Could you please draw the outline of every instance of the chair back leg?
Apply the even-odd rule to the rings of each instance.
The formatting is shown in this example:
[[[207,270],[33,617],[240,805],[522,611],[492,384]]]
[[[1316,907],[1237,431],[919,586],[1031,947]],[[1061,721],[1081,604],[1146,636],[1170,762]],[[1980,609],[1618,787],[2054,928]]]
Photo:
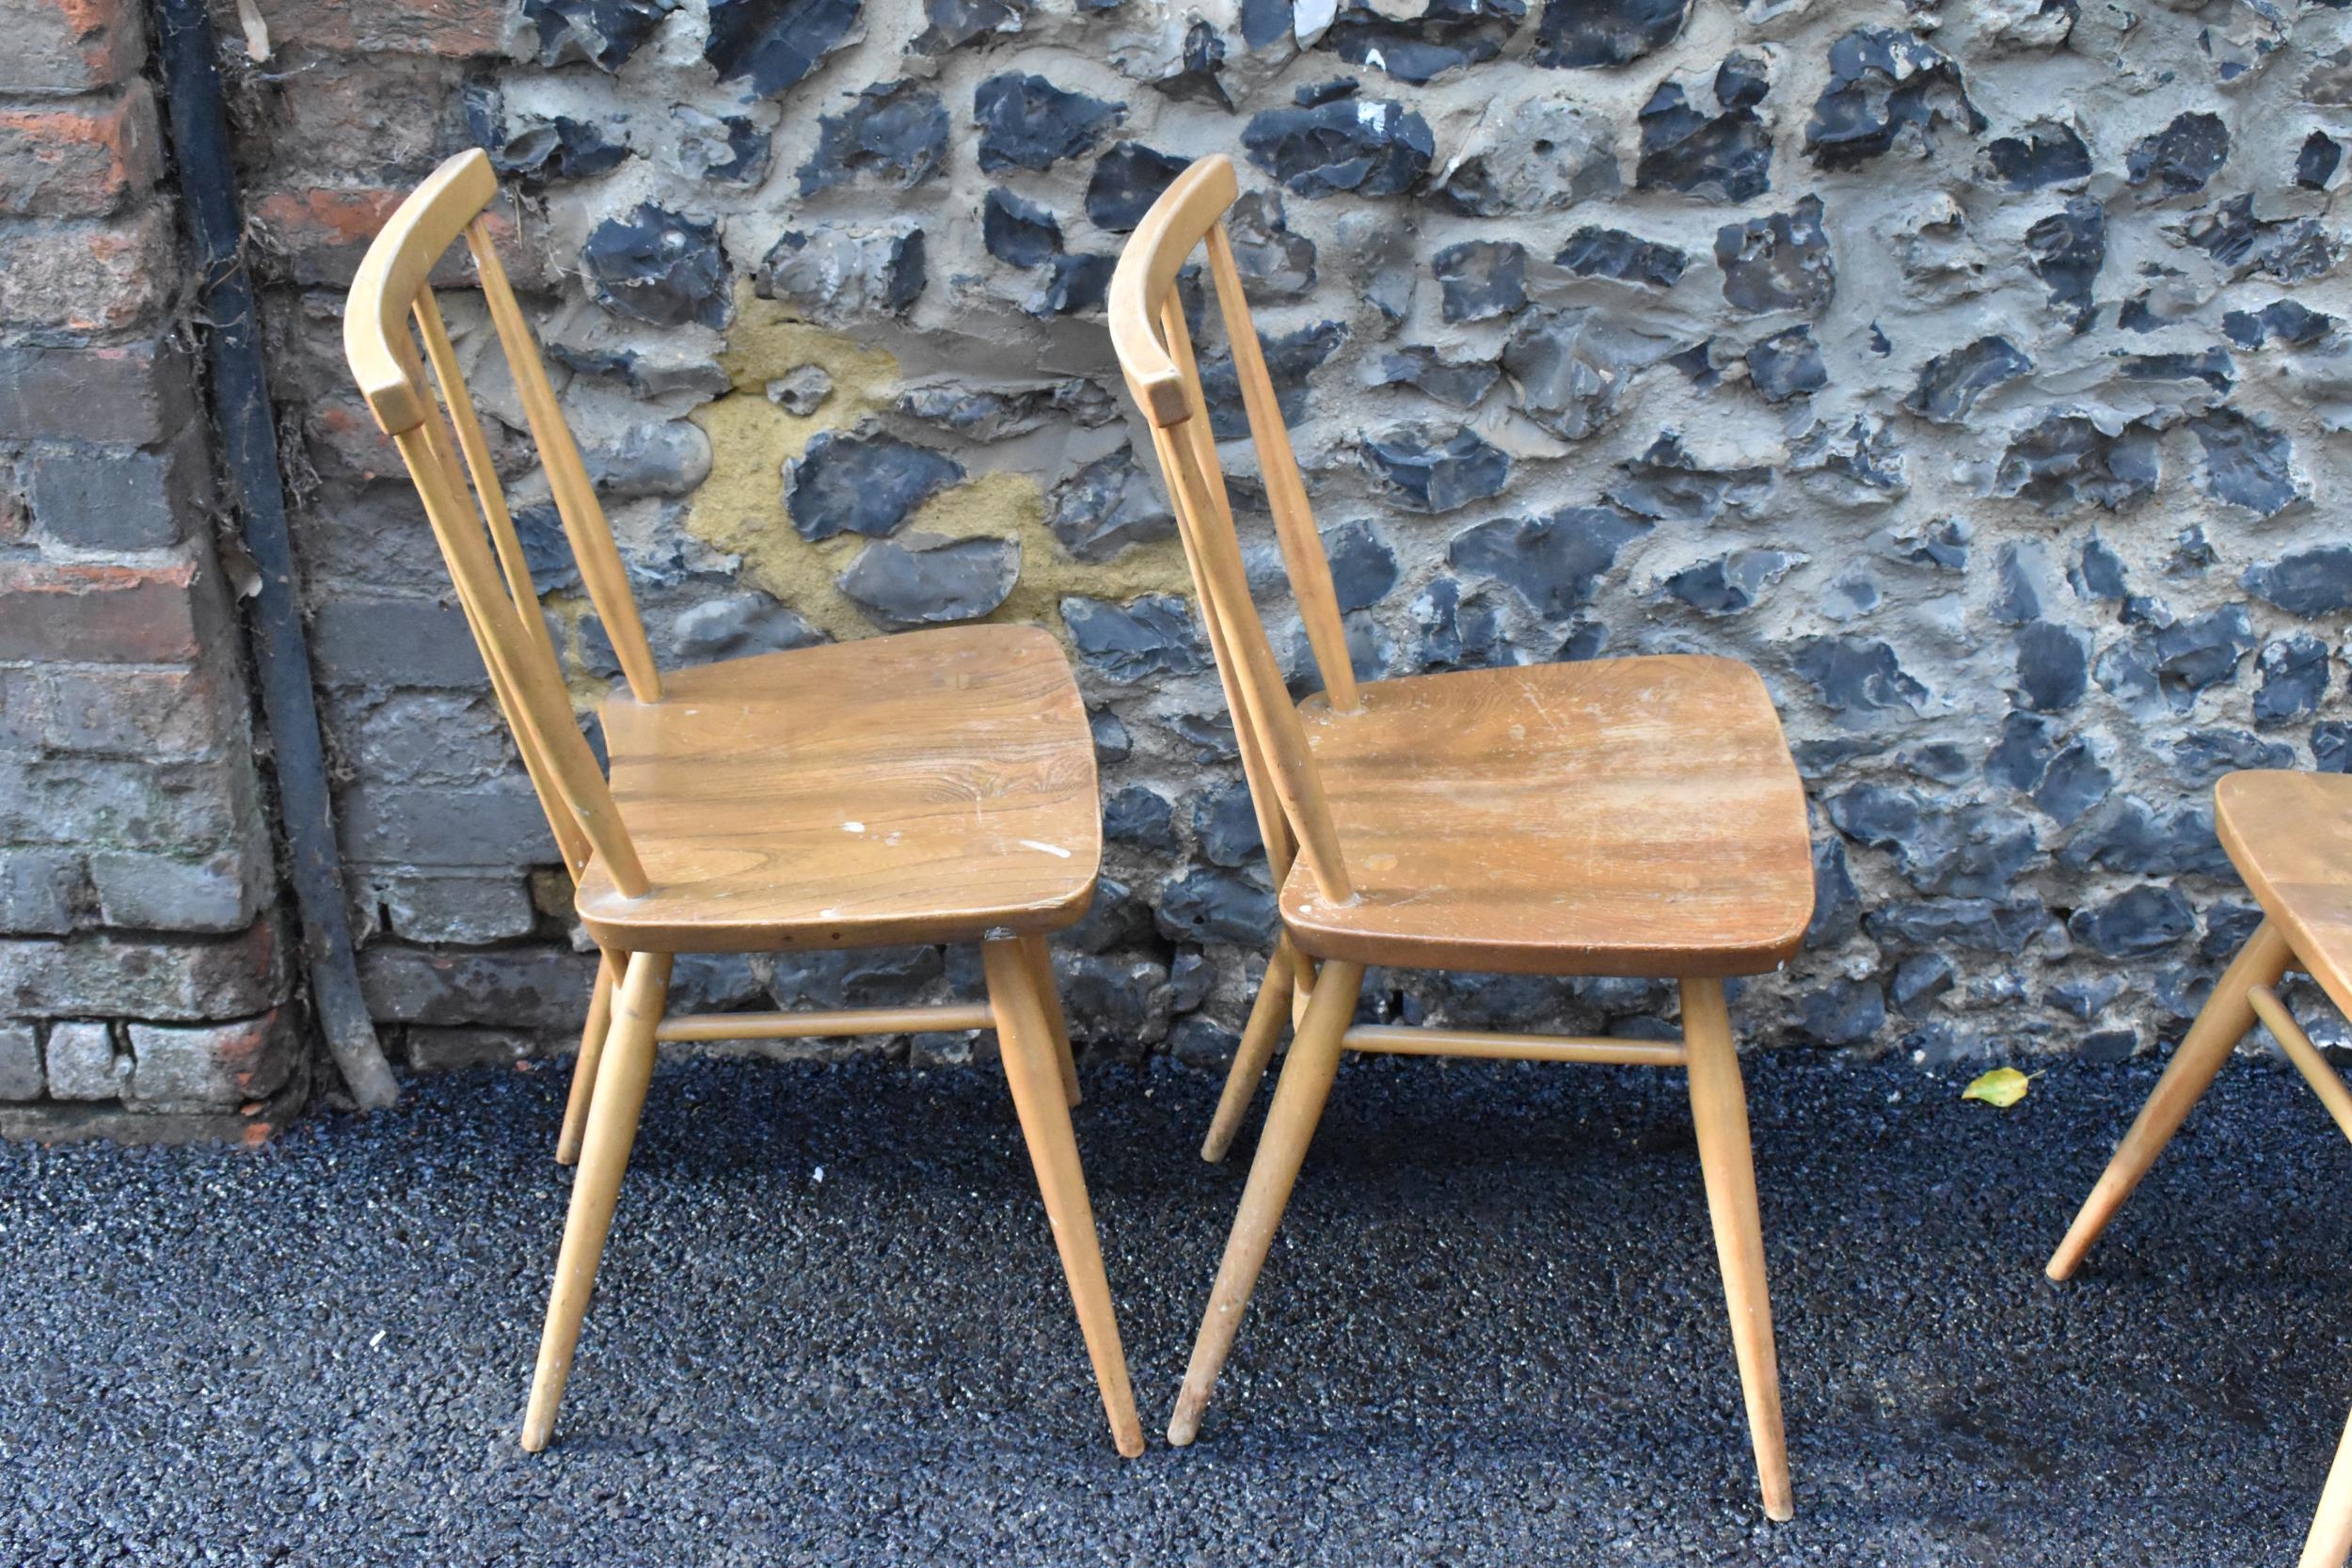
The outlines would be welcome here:
[[[2222,975],[2044,1270],[2050,1279],[2063,1282],[2074,1273],[2090,1249],[2212,1084],[2222,1065],[2256,1021],[2249,994],[2255,987],[2274,985],[2294,958],[2289,943],[2273,922],[2266,920],[2256,928]]]
[[[594,1095],[595,1081],[610,1029],[614,987],[619,970],[627,964],[627,955],[602,954],[575,1064],[555,1157],[558,1164],[567,1165],[577,1164]]]
[[[1279,940],[1270,958],[1236,1052],[1201,1151],[1204,1161],[1214,1164],[1223,1161],[1256,1093],[1291,1011],[1295,956],[1286,934]]]
[[[1322,966],[1310,1005],[1285,1061],[1168,1432],[1169,1443],[1181,1447],[1192,1442],[1216,1379],[1228,1356],[1336,1075],[1345,1032],[1357,1006],[1363,974],[1360,965],[1332,960]],[[1287,998],[1287,987],[1265,990]]]
[[[655,1062],[656,1032],[665,1009],[674,958],[665,952],[631,955],[613,1008],[612,1025],[597,1071],[522,1435],[523,1448],[537,1452],[548,1443],[573,1359]]]

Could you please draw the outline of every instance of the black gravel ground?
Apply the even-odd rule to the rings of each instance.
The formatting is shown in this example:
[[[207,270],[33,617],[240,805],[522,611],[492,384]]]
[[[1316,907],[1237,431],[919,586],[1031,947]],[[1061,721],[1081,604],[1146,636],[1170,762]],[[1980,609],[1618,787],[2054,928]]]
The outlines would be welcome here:
[[[1749,1062],[1800,1518],[1775,1527],[1760,1516],[1679,1075],[1390,1060],[1348,1066],[1200,1444],[1175,1452],[1157,1438],[1243,1175],[1195,1156],[1216,1085],[1178,1068],[1089,1069],[1079,1128],[1152,1449],[1132,1464],[1113,1455],[997,1073],[914,1072],[882,1065],[664,1064],[654,1092],[555,1448],[530,1458],[514,1442],[569,1178],[548,1159],[564,1081],[556,1069],[434,1077],[389,1116],[314,1118],[262,1151],[0,1148],[0,1563],[850,1563],[2282,1564],[2292,1561],[2352,1397],[2352,1216],[2324,1196],[2352,1177],[2352,1153],[2284,1070],[2238,1062],[2072,1287],[2044,1283],[2040,1263],[2153,1076],[2147,1067],[2058,1066],[2013,1112],[1958,1102],[1959,1080],[1777,1056]]]

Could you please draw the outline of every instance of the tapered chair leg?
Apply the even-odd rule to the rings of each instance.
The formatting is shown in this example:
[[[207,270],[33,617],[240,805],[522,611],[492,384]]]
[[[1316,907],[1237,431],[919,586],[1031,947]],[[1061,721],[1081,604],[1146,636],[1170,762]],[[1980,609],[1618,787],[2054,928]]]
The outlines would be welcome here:
[[[1214,1385],[1227,1358],[1331,1087],[1342,1053],[1342,1039],[1357,1006],[1363,973],[1360,965],[1329,960],[1323,965],[1307,1012],[1300,1023],[1282,1069],[1168,1432],[1169,1443],[1180,1447],[1193,1442]],[[1288,987],[1268,987],[1263,991],[1287,999]]]
[[[2046,1266],[2045,1272],[2054,1282],[2067,1280],[2185,1120],[2255,1021],[2248,991],[2275,983],[2294,959],[2290,945],[2275,925],[2266,920],[2259,926],[2229,965]]]
[[[522,1435],[524,1449],[538,1452],[548,1442],[568,1375],[655,1062],[657,1027],[664,1011],[673,959],[667,953],[631,955],[613,1006],[613,1019],[590,1106]]]
[[[1048,944],[1043,937],[1033,935],[1019,939],[1022,955],[1031,971],[1044,1019],[1057,1060],[1057,1073],[1062,1084],[1067,1106],[1073,1109],[1082,1103],[1083,1096],[1076,1071],[1073,1052]]]
[[[1742,1081],[1720,980],[1688,978],[1681,983],[1682,1014],[1692,1115],[1766,1516],[1776,1521],[1793,1517],[1793,1507],[1749,1124]]]
[[[626,956],[608,953],[601,954],[588,1014],[575,1063],[555,1157],[559,1164],[571,1165],[578,1160],[595,1088],[595,1083],[611,1023],[612,997],[617,969],[626,963]]]
[[[1144,1452],[1142,1433],[1071,1119],[1068,1091],[1056,1063],[1047,1008],[1031,960],[1017,942],[993,941],[983,943],[984,966],[1008,1082],[1035,1170],[1117,1449],[1131,1459]]]
[[[2347,1555],[2352,1553],[2352,1421],[2348,1421],[2330,1470],[2300,1559],[2300,1568],[2344,1568]]]
[[[1286,936],[1280,940],[1269,960],[1200,1153],[1205,1162],[1219,1163],[1225,1158],[1269,1065],[1275,1045],[1289,1017],[1295,967],[1295,954]]]

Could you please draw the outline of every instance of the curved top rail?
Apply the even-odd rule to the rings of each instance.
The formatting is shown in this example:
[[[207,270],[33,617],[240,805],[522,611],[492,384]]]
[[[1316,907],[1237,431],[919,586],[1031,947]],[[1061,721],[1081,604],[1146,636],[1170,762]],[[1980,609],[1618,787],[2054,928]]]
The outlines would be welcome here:
[[[1189,419],[1189,405],[1182,375],[1153,324],[1154,303],[1166,295],[1192,250],[1239,195],[1232,161],[1221,153],[1199,159],[1183,171],[1152,205],[1122,250],[1108,293],[1109,325],[1115,350],[1133,395],[1155,426],[1168,429]]]
[[[486,153],[476,148],[448,159],[397,208],[370,246],[355,277],[344,314],[344,345],[347,361],[361,392],[386,436],[397,436],[421,426],[428,415],[421,363],[406,321],[438,259],[498,195],[496,176]]]

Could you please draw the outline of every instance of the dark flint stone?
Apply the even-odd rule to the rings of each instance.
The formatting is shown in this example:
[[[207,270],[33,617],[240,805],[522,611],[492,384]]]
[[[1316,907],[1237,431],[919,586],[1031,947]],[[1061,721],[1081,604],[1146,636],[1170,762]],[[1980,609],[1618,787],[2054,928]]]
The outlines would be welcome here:
[[[754,285],[759,298],[788,298],[818,320],[836,320],[874,314],[904,312],[920,295],[928,281],[925,238],[920,229],[858,230],[820,225],[809,231],[787,230],[762,260]]]
[[[1843,842],[1834,833],[1816,834],[1813,854],[1815,889],[1815,905],[1806,934],[1806,947],[1815,948],[1839,943],[1854,936],[1861,927],[1860,895],[1851,874]]]
[[[1889,150],[1904,134],[1924,141],[1938,121],[1953,122],[1973,133],[1986,124],[1967,98],[1958,66],[1925,40],[1897,30],[1867,27],[1850,31],[1833,43],[1829,52],[1830,81],[1815,106],[1805,133],[1804,148],[1824,169],[1849,168]]]
[[[1059,606],[1079,657],[1110,679],[1124,683],[1158,676],[1189,674],[1206,668],[1207,660],[1187,602],[1173,594],[1144,595],[1123,605],[1087,597],[1066,596]]]
[[[2072,126],[2043,120],[2027,127],[2021,136],[1996,138],[1986,147],[1985,164],[1993,177],[2012,191],[2026,192],[2088,178],[2092,168],[2088,148]]]
[[[2078,333],[2088,327],[2095,311],[2092,288],[2106,260],[2106,225],[2104,209],[2096,199],[2077,197],[2062,210],[2036,221],[2025,233],[2028,263],[2046,287],[2051,304],[2068,317]]]
[[[711,0],[704,55],[723,82],[747,77],[758,95],[775,97],[808,76],[826,55],[861,37],[861,0]]]
[[[1730,107],[1711,119],[1691,106],[1682,87],[1667,82],[1659,87],[1640,113],[1641,147],[1635,180],[1637,189],[1676,191],[1729,204],[1746,201],[1770,191],[1771,135],[1751,107]]]
[[[1957,970],[1948,958],[1942,954],[1927,953],[1911,956],[1899,964],[1888,990],[1897,1007],[1908,1014],[1950,990],[1957,977]]]
[[[1825,362],[1809,326],[1799,325],[1752,344],[1744,356],[1751,383],[1768,402],[1778,403],[1822,389],[1828,383]]]
[[[1193,871],[1164,887],[1156,915],[1159,931],[1171,942],[1217,942],[1259,948],[1277,920],[1276,896],[1245,875],[1234,871],[1204,868]]]
[[[1753,467],[1715,469],[1703,467],[1685,451],[1677,433],[1669,430],[1640,455],[1620,465],[1625,478],[1612,483],[1604,492],[1607,499],[1629,512],[1653,519],[1710,523],[1727,508],[1745,512],[1762,499],[1772,486],[1772,475],[1770,467]]]
[[[1105,708],[1089,712],[1090,736],[1099,760],[1111,763],[1122,761],[1132,754],[1133,738],[1123,721],[1112,710]]]
[[[1324,531],[1322,536],[1338,606],[1343,612],[1367,609],[1379,602],[1395,585],[1399,575],[1395,554],[1368,521],[1359,520]]]
[[[1164,153],[1132,141],[1118,142],[1096,162],[1086,191],[1085,203],[1089,222],[1107,232],[1126,232],[1133,230],[1169,183],[1189,166],[1189,160]]]
[[[1375,66],[1400,81],[1422,85],[1448,71],[1494,58],[1526,13],[1524,0],[1427,0],[1420,16],[1407,19],[1392,17],[1359,2],[1343,6],[1319,43],[1351,63]]]
[[[2174,739],[2169,747],[2175,770],[2186,785],[2199,790],[2208,789],[2229,772],[2242,770],[2275,770],[2292,768],[2296,760],[2294,749],[2285,743],[2265,741],[2245,730],[2211,729],[2187,732]]]
[[[983,246],[989,255],[1016,267],[1038,266],[1062,251],[1063,241],[1060,228],[1050,212],[998,186],[990,190],[983,201]]]
[[[592,177],[618,166],[628,154],[628,143],[609,137],[602,127],[559,116],[549,121],[526,123],[516,129],[501,123],[494,129],[486,124],[477,127],[477,139],[489,150],[493,168],[535,187],[552,180],[575,180]]]
[[[2077,911],[2068,922],[2071,934],[2103,955],[2112,958],[2145,957],[2170,949],[2195,931],[2194,914],[2185,896],[2175,888],[2142,886],[2131,888],[2103,905]]]
[[[1397,504],[1416,512],[1437,515],[1500,494],[1508,482],[1512,465],[1508,455],[1465,428],[1440,439],[1424,428],[1408,428],[1362,441],[1362,462],[1376,484]]]
[[[2317,277],[2332,270],[2341,254],[2337,239],[2315,216],[2268,221],[2254,216],[2252,195],[2233,197],[2167,230],[2190,245],[2205,251],[2236,280],[2254,274],[2291,283]]]
[[[1446,247],[1433,257],[1433,272],[1442,287],[1441,315],[1450,324],[1478,321],[1514,313],[1526,305],[1525,275],[1527,253],[1518,243],[1507,241],[1471,241]]]
[[[802,455],[787,466],[786,505],[795,529],[811,542],[848,532],[877,538],[889,533],[932,496],[965,478],[963,467],[946,455],[882,434],[857,434],[827,429],[813,436]]]
[[[1890,428],[1871,416],[1857,414],[1842,431],[1825,421],[1817,421],[1790,445],[1789,470],[1799,473],[1821,472],[1836,475],[1868,491],[1890,497],[1902,494],[1908,487],[1906,462]]]
[[[2022,794],[2029,792],[2041,779],[2057,750],[2057,737],[2060,732],[2059,721],[2022,711],[2012,711],[2004,718],[2000,738],[1986,757],[1982,770],[1987,781]]]
[[[1260,334],[1260,347],[1284,423],[1294,426],[1310,420],[1308,377],[1335,353],[1346,338],[1346,329],[1338,323],[1324,321],[1272,339]],[[1229,352],[1202,357],[1199,365],[1202,392],[1209,413],[1212,432],[1218,440],[1238,439],[1250,434],[1237,374]]]
[[[672,622],[671,650],[680,660],[696,663],[798,649],[828,641],[795,611],[763,592],[748,590],[693,603]]]
[[[2324,340],[2335,327],[2337,319],[2290,299],[2275,300],[2259,311],[2233,310],[2222,317],[2223,332],[2239,347],[2249,350],[2261,349],[2272,339],[2288,347],[2306,347]]]
[[[1125,119],[1123,106],[1060,88],[1037,74],[1009,72],[985,79],[975,88],[974,110],[979,132],[977,153],[980,169],[993,174],[1013,167],[1043,171],[1058,161],[1089,153],[1110,129]]]
[[[1253,296],[1295,297],[1308,293],[1316,282],[1315,246],[1309,238],[1292,231],[1287,226],[1281,200],[1276,192],[1263,190],[1245,193],[1227,211],[1225,221],[1237,272]]]
[[[1718,229],[1714,255],[1723,271],[1724,296],[1736,308],[1752,312],[1789,309],[1817,310],[1829,304],[1835,290],[1835,267],[1827,237],[1821,224],[1822,205],[1818,197],[1806,196],[1792,210]]]
[[[1413,601],[1409,609],[1418,632],[1417,659],[1421,670],[1433,671],[1492,667],[1503,660],[1504,649],[1500,617],[1484,593],[1463,596],[1458,584],[1449,577],[1434,579]]]
[[[2094,532],[2083,545],[2075,571],[2069,576],[2079,596],[2098,600],[2122,600],[2128,592],[2125,564],[2120,556]]]
[[[1159,793],[1142,785],[1128,785],[1106,797],[1104,811],[1104,833],[1108,840],[1148,849],[1171,852],[1175,849],[1172,803]]]
[[[2128,183],[2137,187],[2155,182],[2159,197],[2176,197],[2201,190],[2226,161],[2231,144],[2226,125],[2218,115],[2208,112],[2191,112],[2179,115],[2162,131],[2143,138],[2133,146],[2125,157]]]
[[[1486,577],[1509,586],[1539,612],[1556,618],[1590,601],[1597,579],[1613,566],[1623,546],[1651,531],[1653,524],[1611,507],[1571,507],[1548,515],[1494,519],[1455,534],[1448,546],[1448,562],[1458,570]]]
[[[1029,0],[925,0],[924,9],[930,24],[913,40],[912,49],[919,55],[940,55],[994,35],[1020,31]]]
[[[2324,190],[2342,162],[2343,147],[2324,132],[2313,130],[2306,139],[2297,154],[2294,177],[2296,184],[2308,189]]]
[[[1266,110],[1251,117],[1242,140],[1251,163],[1271,174],[1295,195],[1314,198],[1347,191],[1365,197],[1391,196],[1410,188],[1428,169],[1436,150],[1430,129],[1422,117],[1391,101],[1350,98],[1308,108]]]
[[[1998,466],[1993,493],[2026,499],[2052,514],[2062,512],[2086,499],[2112,511],[2153,494],[2161,473],[2156,432],[2135,422],[2111,437],[2101,431],[2088,416],[2056,411],[2010,438]]]
[[[1188,29],[1176,69],[1150,84],[1168,98],[1205,103],[1229,111],[1236,105],[1223,84],[1221,73],[1226,55],[1226,43],[1215,26],[1204,20],[1195,20]]]
[[[1248,784],[1236,782],[1215,785],[1195,796],[1191,816],[1193,833],[1202,858],[1214,865],[1234,868],[1256,863],[1263,858],[1263,847]]]
[[[1341,76],[1321,83],[1301,85],[1294,90],[1294,103],[1300,108],[1313,108],[1357,97],[1360,91],[1361,82],[1356,77]]]
[[[1915,712],[1928,696],[1927,689],[1902,669],[1894,649],[1883,641],[1848,637],[1809,637],[1798,640],[1790,666],[1819,692],[1824,706],[1834,713],[1884,711],[1899,706]]]
[[[2157,629],[2152,641],[2159,677],[2194,690],[2233,679],[2238,662],[2254,648],[2256,641],[2248,612],[2242,605],[2232,605]]]
[[[1930,360],[1922,369],[1917,383],[1902,406],[1923,417],[1947,424],[1963,424],[1979,399],[1989,390],[2031,373],[2033,362],[2004,337],[1989,336]]]
[[[2089,689],[2090,634],[2078,628],[2037,622],[2019,628],[2015,635],[2017,690],[2026,706],[2042,712],[2060,712],[2078,704]]]
[[[1850,1046],[1872,1039],[1886,1022],[1885,997],[1878,986],[1838,978],[1802,998],[1798,1026],[1816,1043],[1830,1046]]]
[[[2119,369],[2127,380],[2200,382],[2217,392],[2227,393],[2234,384],[2235,365],[2226,351],[2217,346],[2197,353],[2180,352],[2153,355],[2118,355]]]
[[[1100,562],[1112,559],[1132,546],[1176,536],[1175,518],[1163,500],[1157,483],[1140,468],[1130,447],[1123,447],[1085,466],[1054,488],[1047,525],[1070,554],[1082,561]]]
[[[1880,943],[1899,948],[1957,949],[2020,954],[2048,924],[2048,911],[2029,899],[1998,902],[1981,897],[1927,899],[1881,905],[1864,916],[1864,927]]]
[[[2352,770],[2352,722],[2342,721],[2323,721],[2313,726],[2310,741],[2315,768],[2322,771],[2343,773]]]
[[[1597,277],[1661,289],[1673,288],[1688,265],[1688,255],[1675,246],[1645,240],[1623,230],[1588,226],[1574,232],[1553,261],[1580,277]]]
[[[773,149],[770,132],[749,116],[713,117],[682,105],[673,112],[682,127],[679,150],[681,166],[691,175],[715,184],[754,185],[765,177]]]
[[[2289,554],[2275,561],[2251,564],[2241,578],[2242,586],[2259,597],[2289,612],[2306,619],[2336,614],[2352,608],[2352,546],[2326,545]]]
[[[1374,372],[1373,386],[1408,385],[1451,406],[1465,409],[1477,404],[1500,379],[1502,372],[1498,366],[1488,361],[1446,362],[1434,347],[1409,345],[1383,354]]]
[[[2291,467],[2292,444],[2288,436],[2233,409],[2222,407],[2188,420],[2188,427],[2200,440],[2205,461],[2205,488],[2208,496],[2266,517],[2275,515],[2298,499]]]
[[[2030,793],[2037,805],[2061,826],[2071,826],[2107,796],[2114,783],[2113,776],[2098,760],[2086,742],[2076,738],[2054,756]]]
[[[1697,563],[1669,577],[1662,586],[1677,598],[1711,616],[1741,612],[1755,606],[1764,590],[1793,568],[1800,558],[1783,550],[1741,549],[1709,562]]]
[[[536,27],[538,62],[548,68],[581,61],[613,72],[647,40],[676,4],[674,0],[522,0],[522,16]]]
[[[818,147],[799,171],[800,193],[803,197],[853,181],[860,173],[877,174],[882,188],[903,191],[938,175],[946,157],[948,116],[940,97],[916,82],[903,79],[866,87],[842,114],[820,117]]]
[[[596,301],[616,313],[654,325],[677,326],[691,324],[723,329],[733,316],[730,279],[719,245],[715,224],[690,219],[650,204],[640,204],[625,218],[607,219],[591,232],[580,253],[581,264]]]
[[[1770,88],[1769,63],[1762,56],[1743,52],[1735,52],[1725,56],[1719,66],[1713,85],[1719,106],[1724,110],[1753,107],[1763,100]]]
[[[1110,255],[1069,254],[1053,256],[1044,283],[1022,307],[1032,315],[1054,316],[1093,312],[1104,309],[1111,278],[1116,269],[1117,258]]]
[[[884,627],[898,629],[977,619],[1002,605],[1019,579],[1021,550],[1018,540],[977,537],[948,539],[921,534],[911,534],[868,545],[836,581],[842,593],[870,612]]]
[[[1537,26],[1533,63],[1554,69],[1583,69],[1624,65],[1663,47],[1680,34],[1689,13],[1689,0],[1547,0]]]

